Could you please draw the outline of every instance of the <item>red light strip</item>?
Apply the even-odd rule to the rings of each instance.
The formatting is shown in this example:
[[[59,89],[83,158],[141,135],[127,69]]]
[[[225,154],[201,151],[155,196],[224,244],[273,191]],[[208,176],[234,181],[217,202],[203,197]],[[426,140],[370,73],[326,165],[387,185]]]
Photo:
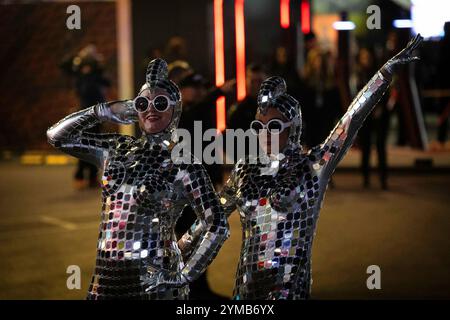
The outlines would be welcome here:
[[[290,0],[280,0],[280,24],[283,29],[285,29],[289,28],[290,24]]]
[[[225,96],[222,96],[217,99],[216,104],[216,113],[217,131],[219,132],[223,132],[226,128],[226,111]]]
[[[215,66],[215,84],[218,88],[223,85],[225,81],[225,71],[224,48],[223,16],[223,0],[214,0],[214,44]],[[226,126],[226,119],[225,98],[226,97],[222,96],[217,99],[216,104],[216,127],[219,132],[225,130]]]
[[[244,0],[235,0],[235,28],[236,36],[235,34],[236,42],[236,71],[237,93],[237,100],[239,101],[243,100],[246,96],[246,77],[245,44],[245,29],[244,6]]]
[[[301,5],[301,29],[304,34],[310,33],[311,29],[310,10],[310,4],[308,0],[302,0]]]

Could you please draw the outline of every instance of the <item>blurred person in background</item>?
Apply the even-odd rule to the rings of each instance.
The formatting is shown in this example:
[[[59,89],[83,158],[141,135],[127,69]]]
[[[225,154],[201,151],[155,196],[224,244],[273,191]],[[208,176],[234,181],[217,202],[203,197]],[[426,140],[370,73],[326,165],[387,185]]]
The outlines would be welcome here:
[[[194,121],[201,121],[202,127],[202,135],[205,130],[216,128],[216,100],[221,96],[227,95],[232,92],[235,85],[235,79],[227,81],[220,87],[207,88],[207,81],[199,74],[193,73],[188,75],[179,82],[179,85],[183,101],[183,113],[180,120],[179,127],[187,130],[191,133],[191,137],[194,138]],[[221,166],[214,165],[205,165],[210,175],[212,181],[216,185],[222,183],[222,177]],[[191,143],[194,144],[194,139],[191,139]],[[208,144],[210,142],[205,142],[204,146]],[[191,150],[194,150],[192,145]]]
[[[186,41],[183,37],[178,36],[174,36],[169,39],[165,49],[164,56],[167,62],[170,63],[175,61],[178,60],[186,61],[187,59],[187,53],[188,51]]]
[[[373,142],[373,135],[375,135],[375,142],[378,159],[378,169],[381,186],[383,190],[387,190],[387,156],[386,145],[389,128],[390,112],[388,105],[390,93],[388,92],[378,103],[371,114],[369,114],[360,130],[358,135],[360,142],[362,154],[361,163],[361,168],[363,175],[363,184],[366,189],[370,186],[370,158]],[[377,69],[373,50],[364,47],[359,50],[357,57],[355,74],[353,80],[354,86],[354,93],[359,92],[370,79]]]
[[[395,111],[394,111],[397,117],[397,121],[396,144],[399,146],[405,146],[407,143],[407,136],[405,123],[406,121],[403,111],[403,108],[400,106],[399,95],[402,91],[397,81],[393,81],[393,83],[390,89],[391,102],[394,104]],[[383,61],[388,57],[392,56],[399,48],[399,36],[395,30],[390,30],[387,36],[386,45],[382,59]]]
[[[169,79],[177,84],[179,84],[182,79],[193,73],[194,73],[194,71],[188,62],[183,60],[176,60],[174,61],[168,65],[169,75]]]
[[[267,77],[267,72],[263,65],[257,64],[250,64],[246,70],[246,88],[247,96],[243,100],[232,105],[228,111],[227,127],[231,129],[241,129],[245,130],[249,129],[251,123],[254,119],[257,109],[257,98],[261,84]]]
[[[311,50],[315,50],[317,49],[319,45],[318,44],[317,38],[314,32],[310,32],[306,34],[304,38],[305,47],[304,54],[304,58],[306,59],[308,55]]]
[[[275,51],[274,57],[271,66],[271,74],[274,76],[279,76],[285,79],[287,83],[289,83],[288,93],[295,97],[295,98],[299,98],[300,82],[300,78],[296,70],[295,62],[290,57],[287,48],[284,46],[278,46]]]
[[[333,57],[330,51],[322,51],[319,47],[314,47],[308,53],[302,76],[303,90],[302,102],[304,106],[305,132],[305,143],[310,148],[318,144],[325,139],[335,123],[335,121],[341,113],[339,92],[336,81],[336,76],[334,68]]]
[[[90,44],[79,51],[77,54],[66,59],[60,65],[63,71],[75,79],[75,88],[80,101],[80,110],[86,108],[95,104],[105,102],[105,88],[110,87],[111,83],[104,75],[103,62],[103,57],[98,51],[95,45]],[[83,160],[79,159],[76,171],[74,177],[74,188],[81,189],[87,186],[94,188],[99,186],[98,179],[98,171],[97,167]],[[92,133],[100,133],[100,125],[96,125],[88,130]],[[84,176],[88,170],[88,177]]]

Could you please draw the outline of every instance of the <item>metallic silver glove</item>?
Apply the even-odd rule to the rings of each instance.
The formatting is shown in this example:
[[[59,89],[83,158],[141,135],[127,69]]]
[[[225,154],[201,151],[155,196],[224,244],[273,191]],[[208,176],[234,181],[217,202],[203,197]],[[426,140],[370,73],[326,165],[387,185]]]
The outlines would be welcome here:
[[[133,106],[133,101],[129,100],[125,100],[121,101],[117,101],[101,103],[94,106],[95,113],[100,121],[108,121],[121,124],[131,124],[134,122],[138,121],[138,115],[136,111]]]
[[[413,51],[419,46],[423,39],[423,37],[418,33],[414,38],[410,40],[406,47],[396,55],[386,62],[381,69],[383,76],[391,77],[395,71],[395,70],[399,65],[406,64],[412,61],[420,60],[419,57],[413,55]]]

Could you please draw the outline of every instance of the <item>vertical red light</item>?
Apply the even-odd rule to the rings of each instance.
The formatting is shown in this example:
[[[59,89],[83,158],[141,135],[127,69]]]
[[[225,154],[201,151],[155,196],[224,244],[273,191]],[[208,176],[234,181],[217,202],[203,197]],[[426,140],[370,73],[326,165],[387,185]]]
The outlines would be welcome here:
[[[237,94],[237,100],[239,101],[243,100],[246,96],[246,77],[245,44],[245,29],[244,6],[244,0],[235,0],[235,28],[236,36],[235,34],[236,42],[236,72]]]
[[[289,9],[290,4],[290,0],[280,0],[280,24],[283,29],[285,29],[289,28],[290,22],[290,7]]]
[[[215,69],[215,85],[219,87],[223,85],[225,81],[225,73],[224,50],[224,43],[223,20],[223,0],[214,0],[214,47]],[[217,99],[216,104],[216,126],[218,131],[223,131],[226,127],[226,119],[225,98],[226,97],[222,96]]]
[[[301,5],[301,29],[304,34],[310,33],[311,29],[310,10],[310,4],[308,0],[302,0]]]

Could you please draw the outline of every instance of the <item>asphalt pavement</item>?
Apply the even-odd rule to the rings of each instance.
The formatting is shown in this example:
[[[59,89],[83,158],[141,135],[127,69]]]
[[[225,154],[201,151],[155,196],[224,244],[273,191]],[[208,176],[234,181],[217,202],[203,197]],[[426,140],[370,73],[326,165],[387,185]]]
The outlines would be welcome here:
[[[328,191],[322,209],[313,250],[313,276],[312,299],[405,299],[450,298],[450,214],[449,210],[450,200],[449,174],[404,174],[390,176],[390,191],[381,191],[375,178],[372,189],[363,189],[361,178],[357,173],[337,173],[334,177],[335,188]],[[0,168],[0,299],[84,299],[94,267],[97,235],[101,207],[99,190],[75,191],[72,186],[73,166],[25,166],[13,163],[1,163]],[[226,243],[209,270],[208,279],[213,290],[223,295],[231,296],[235,269],[240,247],[240,222],[237,214],[233,214],[230,219],[232,236]],[[366,283],[367,268],[372,265],[379,266],[381,273],[381,289],[368,290]],[[68,277],[67,268],[72,265],[80,266],[81,272],[81,289],[68,289],[66,283]]]

